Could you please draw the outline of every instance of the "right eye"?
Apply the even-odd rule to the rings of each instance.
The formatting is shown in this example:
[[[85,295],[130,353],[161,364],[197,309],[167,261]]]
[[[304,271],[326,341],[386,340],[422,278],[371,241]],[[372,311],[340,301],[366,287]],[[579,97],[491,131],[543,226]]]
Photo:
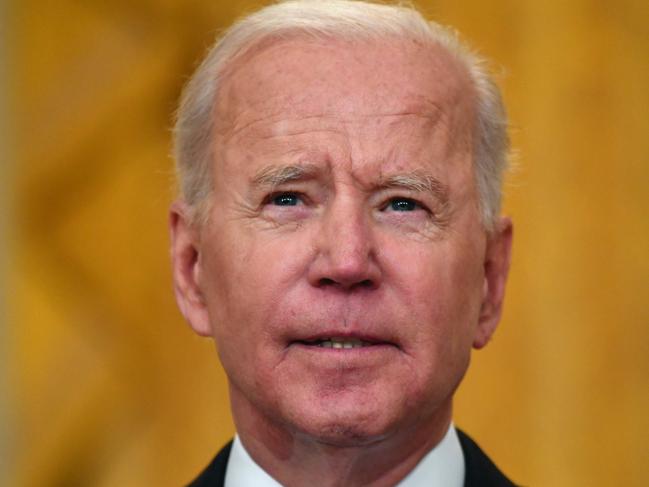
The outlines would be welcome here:
[[[285,192],[272,195],[268,198],[268,203],[277,206],[296,206],[302,202],[301,198],[297,193],[289,192]]]

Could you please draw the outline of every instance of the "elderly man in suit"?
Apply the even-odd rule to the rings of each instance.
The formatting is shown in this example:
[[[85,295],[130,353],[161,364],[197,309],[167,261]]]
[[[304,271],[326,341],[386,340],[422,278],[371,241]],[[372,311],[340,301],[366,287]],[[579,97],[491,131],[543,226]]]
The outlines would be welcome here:
[[[452,398],[468,367],[471,349],[486,346],[499,321],[510,257],[512,223],[500,215],[500,188],[508,150],[505,113],[498,91],[479,58],[466,48],[452,31],[425,20],[412,8],[343,0],[323,1],[296,0],[273,4],[235,23],[217,42],[186,87],[178,113],[175,137],[181,194],[170,213],[175,290],[180,310],[196,333],[213,338],[229,381],[230,401],[237,434],[191,486],[413,486],[512,485],[472,441],[452,424]]]

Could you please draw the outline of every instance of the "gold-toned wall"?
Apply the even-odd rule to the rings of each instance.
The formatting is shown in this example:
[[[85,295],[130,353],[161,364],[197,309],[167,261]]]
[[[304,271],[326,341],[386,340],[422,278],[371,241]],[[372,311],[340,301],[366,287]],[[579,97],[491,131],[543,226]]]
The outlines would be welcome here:
[[[172,196],[172,163],[169,157],[171,116],[179,90],[216,31],[251,6],[254,2],[110,0],[101,2],[14,0],[3,23],[10,27],[5,71],[11,99],[12,157],[2,162],[3,187],[11,188],[14,224],[3,237],[12,260],[2,280],[9,309],[1,333],[2,366],[9,400],[1,415],[10,468],[0,474],[0,484],[32,487],[180,485],[191,478],[232,434],[224,377],[209,341],[194,336],[176,311],[171,289],[167,249],[166,211]],[[649,4],[643,0],[599,1],[595,0],[433,0],[419,3],[431,17],[453,25],[503,69],[500,77],[513,124],[513,141],[519,152],[519,168],[508,184],[506,210],[515,220],[515,251],[504,319],[492,344],[474,355],[472,368],[458,395],[456,422],[469,431],[516,481],[532,486],[646,485],[649,467]]]

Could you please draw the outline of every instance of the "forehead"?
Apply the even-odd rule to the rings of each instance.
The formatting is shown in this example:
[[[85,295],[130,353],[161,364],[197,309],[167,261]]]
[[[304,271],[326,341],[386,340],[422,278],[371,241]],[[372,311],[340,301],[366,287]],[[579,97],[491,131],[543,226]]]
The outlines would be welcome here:
[[[410,114],[437,119],[442,114],[454,124],[465,124],[470,122],[473,102],[471,86],[466,68],[441,46],[405,39],[369,40],[313,40],[298,38],[267,41],[258,45],[228,68],[219,91],[216,107],[217,132],[234,131],[265,120],[331,116],[353,120],[369,117]]]

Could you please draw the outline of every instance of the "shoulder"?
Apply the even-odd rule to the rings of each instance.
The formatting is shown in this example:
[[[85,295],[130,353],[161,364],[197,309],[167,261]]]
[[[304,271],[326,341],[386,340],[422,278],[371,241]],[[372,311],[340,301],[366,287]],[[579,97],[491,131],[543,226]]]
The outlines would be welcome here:
[[[231,441],[223,447],[212,461],[195,480],[189,483],[187,487],[223,487],[225,479],[225,473],[232,445],[232,441]]]
[[[496,466],[489,458],[471,438],[461,430],[457,429],[458,435],[465,460],[465,487],[516,487]]]

